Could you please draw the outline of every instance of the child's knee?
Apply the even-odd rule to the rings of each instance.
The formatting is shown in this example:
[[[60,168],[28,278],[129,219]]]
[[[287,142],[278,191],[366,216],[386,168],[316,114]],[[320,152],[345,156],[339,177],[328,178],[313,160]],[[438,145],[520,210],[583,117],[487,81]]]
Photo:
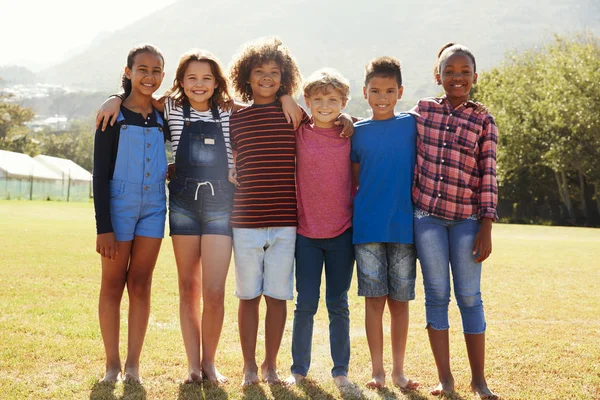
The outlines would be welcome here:
[[[150,277],[134,277],[128,278],[127,284],[127,288],[129,296],[141,298],[150,297],[152,279],[150,275]]]
[[[456,294],[456,298],[458,306],[462,310],[478,309],[482,307],[481,293],[477,293],[473,295]]]

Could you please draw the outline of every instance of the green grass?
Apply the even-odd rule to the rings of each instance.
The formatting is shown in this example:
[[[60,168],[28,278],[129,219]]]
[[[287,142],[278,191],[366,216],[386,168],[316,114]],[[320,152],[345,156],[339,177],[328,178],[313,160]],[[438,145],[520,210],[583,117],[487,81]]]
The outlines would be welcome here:
[[[226,320],[218,355],[218,366],[231,382],[221,387],[180,385],[187,369],[179,327],[176,271],[170,239],[164,241],[154,277],[151,318],[142,356],[141,370],[144,386],[104,385],[97,382],[103,373],[104,355],[97,319],[97,300],[100,278],[100,262],[96,252],[92,204],[52,202],[0,201],[0,399],[64,399],[81,398],[104,399],[261,399],[344,399],[333,385],[329,372],[331,365],[328,342],[327,317],[323,304],[317,316],[310,381],[302,387],[289,389],[279,386],[260,385],[245,392],[241,390],[241,354],[237,330],[237,301],[233,295],[233,267],[227,283]],[[494,253],[484,266],[483,291],[488,326],[487,375],[489,385],[506,399],[599,399],[600,392],[600,230],[498,224],[494,228]],[[424,328],[423,294],[419,276],[416,302],[412,303],[406,366],[407,375],[423,383],[423,389],[411,394],[405,394],[392,387],[380,392],[362,389],[370,374],[369,354],[364,331],[363,299],[356,297],[356,279],[350,291],[352,354],[349,377],[357,386],[363,399],[430,399],[427,389],[436,383],[435,368]],[[471,398],[468,387],[470,377],[458,311],[453,300],[451,307],[451,352],[458,399]],[[289,371],[293,302],[289,302],[288,320],[279,358],[279,373],[285,377]],[[122,347],[124,351],[127,301],[125,295],[122,317]],[[261,326],[259,333],[258,360],[263,356],[264,330]],[[391,367],[390,345],[386,338],[386,365]]]

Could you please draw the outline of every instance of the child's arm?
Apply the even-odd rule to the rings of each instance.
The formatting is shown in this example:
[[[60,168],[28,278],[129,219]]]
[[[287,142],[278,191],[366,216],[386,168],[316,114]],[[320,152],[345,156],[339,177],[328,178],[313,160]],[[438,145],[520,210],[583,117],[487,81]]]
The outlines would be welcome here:
[[[112,127],[105,133],[97,129],[94,140],[93,186],[93,188],[97,233],[96,250],[101,256],[114,260],[118,252],[118,247],[112,226],[110,208],[110,195],[109,182],[111,178],[111,160],[113,156],[113,142],[116,136],[115,131],[119,127]]]
[[[301,124],[303,119],[302,107],[298,105],[292,96],[288,95],[284,95],[279,98],[285,117],[288,123],[292,122],[295,131]],[[248,104],[241,103],[237,102],[233,102],[231,105],[227,104],[224,109],[228,109],[230,105],[232,112],[236,112],[243,108],[248,107]]]
[[[353,183],[355,187],[358,187],[359,185],[360,164],[361,163],[356,163],[352,162],[351,164]]]
[[[288,95],[284,95],[279,98],[279,100],[281,103],[284,114],[288,123],[292,122],[294,130],[297,130],[303,121],[303,117],[304,115],[302,107],[298,105],[292,96]]]
[[[479,233],[477,234],[474,246],[473,254],[479,253],[475,262],[482,262],[491,254],[492,248],[491,232],[492,226],[492,222],[498,220],[497,209],[497,198],[496,161],[496,153],[498,137],[498,129],[491,117],[485,120],[483,130],[484,132],[479,140],[480,151],[478,161],[478,166],[481,178],[479,197],[479,205],[478,216],[481,222]]]
[[[122,94],[117,95],[111,95],[101,106],[96,115],[96,129],[102,126],[101,131],[105,131],[109,123],[112,127],[117,119],[120,111],[120,107],[124,99]],[[164,112],[165,97],[158,99],[152,98],[152,104],[154,108],[161,112]]]
[[[337,126],[342,126],[342,131],[339,136],[347,138],[351,137],[354,133],[354,122],[359,120],[345,113],[341,113],[336,120],[334,124]]]
[[[118,254],[118,243],[115,237],[114,232],[110,232],[106,233],[97,235],[96,246],[96,250],[101,256],[109,259],[114,260]]]
[[[233,149],[233,154],[234,166],[228,170],[228,180],[237,187],[241,186],[240,185],[237,179],[237,171],[235,166],[235,162],[237,155],[237,151]]]
[[[124,99],[121,95],[111,95],[108,99],[103,102],[99,110],[97,111],[95,128],[98,129],[101,125],[101,131],[105,131],[110,121],[110,126],[113,126],[117,119],[120,111],[120,107]]]
[[[480,227],[479,231],[476,236],[473,251],[473,256],[477,255],[475,261],[478,263],[484,262],[483,261],[488,258],[492,251],[492,241],[491,237],[492,225],[492,219],[488,218],[483,218],[480,222]]]

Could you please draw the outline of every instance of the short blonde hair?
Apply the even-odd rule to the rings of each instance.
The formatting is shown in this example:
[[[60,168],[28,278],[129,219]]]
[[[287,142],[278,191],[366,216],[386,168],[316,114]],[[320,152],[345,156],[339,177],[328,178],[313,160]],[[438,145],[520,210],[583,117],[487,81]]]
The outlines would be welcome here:
[[[304,83],[303,88],[304,96],[309,97],[319,92],[326,93],[332,90],[338,90],[345,100],[349,100],[349,91],[350,93],[349,81],[341,75],[341,73],[334,69],[330,68],[324,68],[316,71],[308,77]]]

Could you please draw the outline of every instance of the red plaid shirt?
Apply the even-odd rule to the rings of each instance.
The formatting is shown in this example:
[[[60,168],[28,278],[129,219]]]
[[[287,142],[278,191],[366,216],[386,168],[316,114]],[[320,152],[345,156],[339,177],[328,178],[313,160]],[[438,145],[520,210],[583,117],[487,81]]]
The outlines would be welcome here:
[[[478,114],[474,112],[476,104],[470,101],[464,103],[453,109],[446,97],[440,98],[427,98],[420,101],[410,112],[415,115],[418,130],[417,143],[417,153],[412,192],[412,197],[415,208],[444,219],[461,220],[476,214],[479,219],[486,218],[498,220],[497,210],[496,151],[498,136],[498,130],[492,116],[484,113]]]

